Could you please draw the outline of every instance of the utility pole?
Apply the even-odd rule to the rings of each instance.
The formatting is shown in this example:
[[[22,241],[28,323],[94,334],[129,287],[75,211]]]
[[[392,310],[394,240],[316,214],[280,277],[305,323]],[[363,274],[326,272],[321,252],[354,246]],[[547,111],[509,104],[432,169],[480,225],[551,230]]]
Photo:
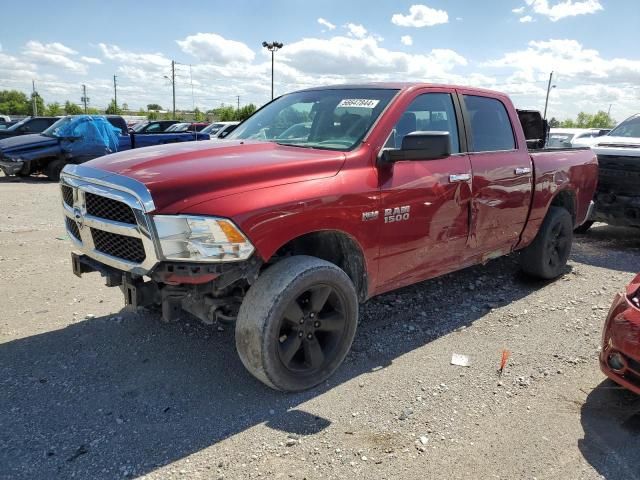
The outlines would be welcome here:
[[[240,108],[240,97],[238,94],[237,99],[237,109],[239,112]]]
[[[84,113],[87,114],[87,109],[88,111],[87,105],[89,100],[87,97],[86,85],[84,84],[82,85],[83,91],[83,95],[81,99],[84,105]]]
[[[608,109],[607,116],[610,116],[610,112],[612,107],[612,104],[610,104]]]
[[[173,117],[175,120],[176,116],[176,112],[175,93],[175,62],[176,61],[172,60],[172,86],[173,106]]]
[[[266,41],[262,43],[262,46],[271,52],[272,61],[271,70],[271,98],[273,101],[274,95],[274,53],[278,50],[284,46],[284,44],[280,42],[266,42]]]
[[[32,80],[32,103],[33,117],[37,116],[38,112],[37,111],[37,93],[35,87],[35,80]]]
[[[117,76],[115,75],[113,76],[114,94],[114,109],[116,114],[118,113],[117,98]]]
[[[548,86],[546,96],[544,111],[543,119],[546,119],[549,96],[551,88],[552,79],[553,75],[553,71],[552,71],[549,76]]]

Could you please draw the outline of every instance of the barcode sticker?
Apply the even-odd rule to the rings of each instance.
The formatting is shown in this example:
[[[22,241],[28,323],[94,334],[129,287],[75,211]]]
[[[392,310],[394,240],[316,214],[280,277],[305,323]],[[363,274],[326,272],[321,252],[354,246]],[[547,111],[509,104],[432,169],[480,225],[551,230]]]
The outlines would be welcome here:
[[[345,107],[356,107],[373,109],[379,104],[380,100],[370,99],[342,99],[336,108]]]

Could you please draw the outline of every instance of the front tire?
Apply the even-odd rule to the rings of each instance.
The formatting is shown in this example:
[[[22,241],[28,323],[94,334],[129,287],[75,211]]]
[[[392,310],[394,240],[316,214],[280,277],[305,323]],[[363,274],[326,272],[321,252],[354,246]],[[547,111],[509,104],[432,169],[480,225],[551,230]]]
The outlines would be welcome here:
[[[350,349],[356,330],[358,315],[358,300],[353,284],[345,272],[333,264],[314,257],[304,256],[294,256],[285,259],[268,268],[250,288],[240,308],[236,325],[236,345],[241,361],[250,373],[271,388],[293,392],[309,389],[323,382],[340,366]]]
[[[543,279],[552,279],[562,275],[571,251],[573,236],[573,220],[568,211],[564,208],[552,206],[546,216],[534,241],[520,252],[520,263],[524,272],[532,276]]]
[[[51,180],[57,182],[59,181],[62,170],[66,164],[65,159],[59,159],[51,160],[47,165],[45,171],[46,176]]]

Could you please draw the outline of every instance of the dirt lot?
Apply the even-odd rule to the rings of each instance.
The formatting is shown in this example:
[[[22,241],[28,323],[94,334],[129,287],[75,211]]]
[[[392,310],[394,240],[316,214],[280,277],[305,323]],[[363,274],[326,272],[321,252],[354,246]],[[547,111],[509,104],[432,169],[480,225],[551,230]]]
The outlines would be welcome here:
[[[164,325],[149,313],[123,311],[120,290],[104,288],[97,273],[79,279],[70,272],[69,245],[62,226],[57,185],[36,179],[20,183],[0,176],[0,288],[2,303],[0,330],[0,478],[60,478],[282,478],[455,479],[459,478],[548,479],[640,479],[640,399],[606,382],[597,365],[601,326],[613,296],[640,268],[640,241],[636,230],[596,226],[587,236],[577,239],[567,273],[554,283],[531,282],[520,274],[513,258],[505,258],[374,299],[362,307],[361,324],[348,361],[325,386],[303,394],[287,395],[271,391],[246,374],[234,350],[233,329],[202,326],[196,322]],[[502,379],[496,373],[503,347],[513,352]],[[471,356],[470,368],[449,365],[452,352]]]

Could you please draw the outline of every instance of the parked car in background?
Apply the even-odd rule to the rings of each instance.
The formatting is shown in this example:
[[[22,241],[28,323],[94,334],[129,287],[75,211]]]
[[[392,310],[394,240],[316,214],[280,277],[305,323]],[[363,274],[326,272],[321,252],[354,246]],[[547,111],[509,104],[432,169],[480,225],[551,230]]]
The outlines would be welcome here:
[[[27,176],[36,173],[45,173],[51,180],[58,180],[62,168],[68,163],[79,164],[112,152],[164,144],[210,139],[208,135],[194,132],[176,133],[141,134],[129,132],[124,118],[116,115],[98,116],[79,115],[63,117],[42,133],[38,134],[0,140],[0,169],[7,175]],[[102,120],[106,120],[113,130],[113,138],[110,143],[106,139]],[[93,119],[97,125],[90,125]]]
[[[142,122],[137,124],[132,127],[131,131],[138,134],[145,134],[162,133],[166,131],[169,127],[175,124],[180,123],[176,120],[156,120],[158,121]]]
[[[219,140],[223,139],[233,131],[240,123],[239,121],[227,121],[223,122],[215,122],[210,125],[201,131],[204,133],[208,133],[212,140]]]
[[[597,138],[595,143],[591,148],[597,155],[599,167],[599,179],[596,194],[594,199],[595,207],[588,221],[577,232],[585,233],[595,221],[607,223],[616,226],[627,226],[640,227],[640,114],[636,114],[623,121],[606,135]]]
[[[193,123],[185,122],[180,122],[182,123],[177,123],[167,128],[166,132],[200,132],[210,124],[206,122],[191,122]]]
[[[518,251],[522,270],[537,278],[552,279],[564,273],[571,248],[573,228],[585,220],[597,179],[596,156],[589,150],[542,150],[547,128],[538,112],[517,112],[507,95],[486,90],[454,86],[404,83],[325,87],[300,91],[281,96],[241,123],[224,142],[198,142],[109,155],[85,164],[65,166],[61,181],[63,220],[74,247],[72,266],[77,275],[100,271],[109,287],[120,286],[128,306],[160,306],[165,320],[176,320],[185,310],[206,323],[235,322],[235,343],[243,364],[256,378],[273,388],[295,392],[323,383],[340,365],[350,349],[357,327],[359,304],[373,296]],[[289,129],[310,121],[312,127],[292,139],[278,138]],[[94,222],[91,229],[84,228],[79,210]],[[528,149],[528,139],[540,149]]]
[[[600,365],[603,372],[611,379],[620,385],[640,395],[640,274],[638,274],[624,290],[616,295],[605,322],[602,340],[602,347],[600,355]]]
[[[45,130],[58,121],[61,117],[28,117],[12,125],[5,129],[0,130],[0,139],[9,137],[39,133]]]
[[[547,148],[569,148],[588,147],[595,143],[597,138],[607,133],[610,129],[593,129],[571,128],[551,128],[549,132],[549,137],[547,143]]]

